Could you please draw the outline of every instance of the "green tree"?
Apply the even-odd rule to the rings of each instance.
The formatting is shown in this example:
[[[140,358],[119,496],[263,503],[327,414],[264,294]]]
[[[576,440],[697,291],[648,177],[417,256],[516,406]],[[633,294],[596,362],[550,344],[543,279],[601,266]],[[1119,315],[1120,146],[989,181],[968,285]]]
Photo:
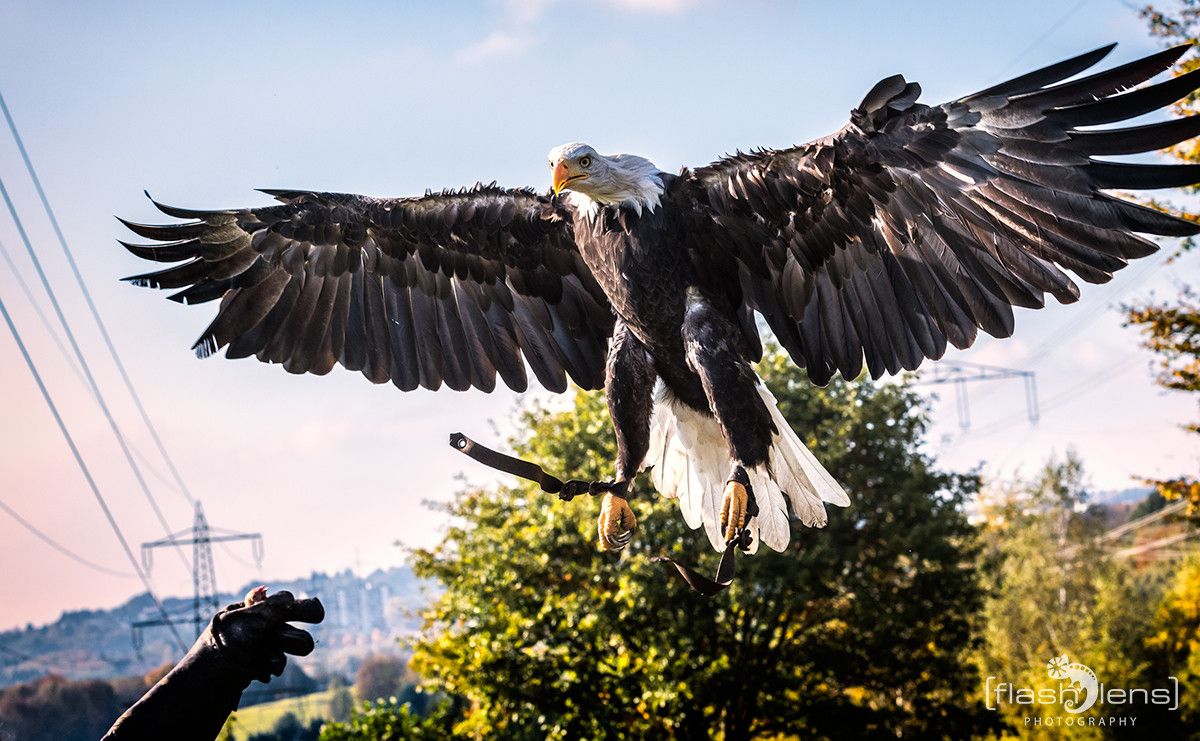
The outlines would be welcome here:
[[[580,499],[565,505],[529,486],[465,491],[448,507],[456,522],[439,546],[413,554],[417,575],[438,580],[445,590],[426,616],[426,630],[416,646],[413,668],[435,689],[466,700],[457,732],[473,737],[538,738],[666,737],[738,739],[786,734],[822,737],[909,736],[962,737],[978,731],[985,716],[972,702],[979,679],[966,660],[982,595],[973,568],[973,533],[960,508],[978,484],[974,477],[940,473],[919,449],[928,422],[920,399],[901,385],[835,382],[825,389],[814,388],[782,355],[772,354],[759,368],[789,421],[852,495],[852,508],[832,511],[826,530],[795,529],[792,547],[783,555],[768,552],[740,560],[741,578],[731,589],[710,600],[693,594],[647,558],[665,552],[688,561],[716,561],[702,534],[687,530],[674,503],[660,498],[639,480],[631,497],[640,525],[631,547],[618,555],[597,551],[593,528],[595,503]],[[514,448],[553,471],[584,478],[605,476],[616,452],[602,396],[579,393],[571,410],[555,412],[537,406],[526,413]]]
[[[1153,632],[1146,641],[1147,647],[1155,652],[1159,676],[1175,676],[1188,691],[1182,692],[1181,703],[1182,720],[1194,729],[1200,726],[1200,696],[1193,690],[1200,685],[1200,557],[1193,555],[1179,568],[1154,614]]]
[[[419,716],[406,704],[391,699],[363,703],[362,709],[347,721],[328,723],[321,728],[320,741],[444,741],[453,735],[454,706],[450,703],[442,704],[426,717]]]
[[[329,715],[331,720],[341,722],[349,720],[354,710],[354,698],[349,688],[341,678],[334,678],[329,685],[329,689],[332,693],[329,704]]]
[[[982,571],[994,586],[985,604],[986,640],[980,659],[983,675],[995,678],[991,686],[1006,682],[1018,687],[1057,689],[1059,682],[1048,675],[1047,661],[1063,654],[1090,667],[1106,685],[1118,687],[1147,686],[1152,674],[1142,640],[1149,634],[1151,613],[1145,606],[1157,600],[1157,582],[1148,575],[1137,574],[1126,562],[1111,559],[1097,540],[1105,525],[1099,511],[1088,508],[1083,464],[1072,452],[1063,460],[1051,460],[1033,480],[996,486],[984,496]],[[1104,736],[1100,727],[1054,725],[1055,720],[1073,717],[1055,704],[1018,705],[993,698],[986,698],[997,705],[1015,732],[1030,733],[1027,716],[1050,724],[1033,727],[1038,738],[1083,738]],[[1127,713],[1137,716],[1136,730],[1140,735],[1172,725],[1153,708],[1134,708]],[[1098,704],[1085,714],[1100,717],[1112,714],[1112,708]]]
[[[356,673],[355,692],[359,700],[373,700],[395,696],[399,693],[404,683],[406,664],[402,659],[394,656],[380,654],[366,657]]]
[[[1169,301],[1149,301],[1127,307],[1127,324],[1139,327],[1144,335],[1144,346],[1159,355],[1160,372],[1158,382],[1164,388],[1191,393],[1200,392],[1200,300],[1192,290],[1184,289],[1178,297]],[[1180,476],[1169,479],[1150,480],[1166,500],[1182,499],[1188,503],[1188,515],[1194,519],[1200,519],[1200,480],[1192,476]],[[1191,433],[1200,433],[1200,425],[1193,423],[1185,426]]]
[[[87,741],[101,737],[124,709],[118,702],[112,686],[101,680],[71,680],[58,675],[48,674],[33,682],[0,689],[0,738],[9,737],[26,741]]]
[[[1126,324],[1142,330],[1144,346],[1157,354],[1160,367],[1159,384],[1166,388],[1195,394],[1200,391],[1200,299],[1192,289],[1184,287],[1178,296],[1164,300],[1146,300],[1126,307]],[[1200,0],[1179,0],[1165,8],[1149,5],[1142,10],[1142,16],[1147,21],[1151,34],[1171,44],[1195,43],[1200,32]],[[1200,480],[1190,474],[1150,481],[1167,500],[1187,500],[1189,516],[1200,521]],[[1170,155],[1185,162],[1200,163],[1200,142],[1192,140],[1168,149]],[[1175,105],[1175,114],[1185,116],[1200,114],[1200,97],[1194,92]],[[1192,55],[1175,67],[1175,74],[1181,74],[1200,68],[1200,59]],[[1152,203],[1185,218],[1200,222],[1200,214],[1193,211],[1179,210],[1160,203]],[[1196,244],[1194,239],[1188,239],[1172,259],[1179,259]],[[1200,425],[1190,424],[1185,427],[1193,433],[1200,433]]]

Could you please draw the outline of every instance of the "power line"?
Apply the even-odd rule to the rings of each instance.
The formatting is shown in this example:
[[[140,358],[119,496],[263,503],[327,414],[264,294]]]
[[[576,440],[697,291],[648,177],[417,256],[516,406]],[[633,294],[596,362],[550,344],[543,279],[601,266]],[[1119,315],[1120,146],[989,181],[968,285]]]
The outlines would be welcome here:
[[[1040,410],[1043,415],[1082,396],[1092,392],[1116,379],[1135,364],[1140,359],[1136,356],[1131,356],[1112,366],[1103,368],[1082,381],[1076,381],[1069,388],[1042,402]],[[1015,414],[973,431],[969,435],[964,433],[943,450],[954,447],[966,439],[976,440],[1005,430],[1021,421],[1021,415]]]
[[[134,454],[141,463],[144,470],[149,471],[149,473],[163,485],[183,493],[182,490],[178,489],[176,483],[160,470],[155,465],[144,452],[130,442],[130,446]]]
[[[1171,503],[1156,511],[1125,523],[1109,530],[1100,537],[1100,541],[1107,541],[1116,540],[1131,532],[1138,530],[1155,523],[1159,520],[1168,517],[1185,510],[1188,504],[1186,500],[1182,499]]]
[[[1067,336],[1089,324],[1105,312],[1099,308],[1081,312],[1078,316],[1067,319],[1027,355],[1026,365],[1036,365],[1067,344],[1063,341]],[[1087,4],[1091,0],[1080,0],[1066,11],[1066,13],[1053,23],[1008,63],[1000,77],[1006,77],[1022,59],[1037,48]],[[1158,267],[1158,263],[1147,261],[1147,265],[1131,280],[1127,282],[1121,289],[1109,296],[1109,301],[1113,300],[1144,280],[1151,272],[1151,267]],[[995,388],[979,393],[978,399],[989,397]],[[962,409],[960,401],[960,427],[964,427],[962,423]],[[1122,3],[1129,7],[1134,7],[1126,3]]]
[[[1120,287],[1116,287],[1106,298],[1107,303],[1104,307],[1094,306],[1078,307],[1078,314],[1065,320],[1057,327],[1052,329],[1042,341],[1025,355],[1024,364],[1028,366],[1038,366],[1055,353],[1067,346],[1069,337],[1077,333],[1096,319],[1107,314],[1114,302],[1128,292],[1144,283],[1169,261],[1170,255],[1165,252],[1157,258],[1144,261],[1140,268],[1128,276]],[[1016,423],[1018,419],[1014,416],[993,423],[971,436],[976,437],[1006,429]],[[1074,398],[1092,391],[1096,387],[1085,383],[1077,384],[1068,390]],[[1064,393],[1044,403],[1041,411],[1046,411],[1062,404]],[[985,389],[976,396],[977,401],[989,398],[996,389]],[[1135,361],[1141,356],[1134,354],[1120,362],[1122,369]],[[947,451],[961,442],[961,438],[942,448]]]
[[[144,477],[133,456],[124,436],[104,398],[61,307],[16,209],[1,177],[0,180],[0,195],[3,199],[59,322],[94,395],[141,489],[151,506],[164,531],[170,533],[171,529]],[[192,568],[182,549],[175,549],[186,569]]]
[[[122,578],[133,578],[137,576],[130,572],[124,572],[112,569],[96,563],[76,553],[57,541],[24,518],[2,500],[0,500],[0,508],[32,534],[57,551],[80,564],[99,572]]]
[[[1005,72],[1001,73],[1001,77],[1007,76],[1024,57],[1036,49],[1091,0],[1081,0],[1073,6],[1060,18],[1049,27],[1014,58],[1005,68]]]
[[[83,386],[87,387],[87,383],[75,359],[71,356],[62,339],[51,323],[14,261],[4,242],[0,239],[0,256],[8,266],[22,292],[30,304],[43,328],[52,339],[57,349]],[[127,440],[131,449],[144,468],[163,484],[177,489],[177,484],[165,476],[135,444]],[[88,392],[92,395],[89,387]]]
[[[1036,365],[1067,345],[1065,340],[1098,318],[1108,313],[1115,301],[1153,276],[1168,261],[1170,254],[1165,252],[1157,259],[1147,260],[1139,269],[1122,282],[1121,286],[1114,288],[1106,298],[1107,302],[1104,307],[1080,307],[1083,311],[1065,321],[1057,328],[1051,331],[1028,355],[1027,364]]]
[[[18,286],[30,304],[40,323],[52,340],[62,356],[82,384],[86,386],[86,382],[75,360],[70,355],[61,337],[51,324],[43,309],[24,278],[4,243],[0,241],[0,255],[14,276]]]
[[[261,538],[258,542],[258,548],[255,554],[257,563],[252,563],[240,557],[228,546],[223,542],[218,542],[217,545],[229,558],[246,568],[254,568],[261,576],[262,570],[262,561]]]
[[[1069,317],[1048,333],[1038,345],[1024,355],[1024,366],[1038,366],[1051,356],[1064,348],[1070,346],[1069,339],[1097,319],[1108,314],[1109,310],[1117,299],[1145,282],[1169,261],[1170,254],[1165,252],[1159,258],[1146,260],[1137,271],[1125,277],[1120,287],[1116,287],[1106,298],[1106,306],[1079,306],[1076,314]],[[994,388],[979,393],[976,398],[980,400],[991,396]]]
[[[81,472],[134,570],[161,615],[167,619],[167,613],[163,604],[154,592],[147,576],[140,566],[135,556],[83,458],[40,374],[20,334],[7,309],[2,297],[0,297],[0,312],[34,380]],[[186,646],[172,624],[171,631],[177,645],[181,651],[186,651]]]
[[[13,119],[1,93],[0,107],[28,173],[65,257],[89,309],[99,329],[101,336],[130,395],[160,454],[166,463],[180,492],[194,505],[195,500],[163,443],[153,422],[148,414],[100,315],[70,249]]]

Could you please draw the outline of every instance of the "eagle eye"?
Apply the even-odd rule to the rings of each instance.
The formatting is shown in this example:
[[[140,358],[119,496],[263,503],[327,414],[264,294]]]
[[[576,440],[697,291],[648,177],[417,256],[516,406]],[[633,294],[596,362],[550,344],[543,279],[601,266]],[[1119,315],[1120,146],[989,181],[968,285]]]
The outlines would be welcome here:
[[[579,159],[579,165],[584,168],[589,168],[592,162],[592,157],[585,155]]]

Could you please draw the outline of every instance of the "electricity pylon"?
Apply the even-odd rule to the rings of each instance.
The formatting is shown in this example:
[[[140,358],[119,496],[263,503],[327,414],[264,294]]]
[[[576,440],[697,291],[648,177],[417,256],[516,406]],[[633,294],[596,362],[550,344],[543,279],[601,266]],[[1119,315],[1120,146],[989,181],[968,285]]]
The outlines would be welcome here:
[[[261,566],[263,552],[261,533],[244,533],[209,527],[200,502],[196,500],[194,522],[192,527],[158,540],[141,544],[143,564],[147,573],[151,571],[153,550],[159,548],[191,545],[193,549],[192,567],[194,592],[191,615],[182,615],[132,622],[134,646],[138,648],[142,645],[142,629],[173,624],[183,624],[192,623],[195,635],[199,636],[212,614],[220,608],[212,551],[212,543],[249,540],[256,563]]]
[[[1040,417],[1036,383],[1036,374],[1032,371],[980,364],[964,361],[940,361],[933,364],[912,381],[912,385],[931,385],[954,384],[959,425],[962,430],[970,427],[970,417],[966,384],[972,382],[990,381],[1014,378],[1023,378],[1025,392],[1027,417],[1030,423],[1036,423]]]

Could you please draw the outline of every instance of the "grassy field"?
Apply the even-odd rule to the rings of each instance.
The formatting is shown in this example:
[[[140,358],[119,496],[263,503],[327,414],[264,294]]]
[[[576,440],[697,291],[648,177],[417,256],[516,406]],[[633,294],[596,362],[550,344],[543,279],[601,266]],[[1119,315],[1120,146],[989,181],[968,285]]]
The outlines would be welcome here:
[[[279,718],[289,712],[294,713],[304,725],[314,720],[329,718],[329,705],[334,690],[326,690],[302,696],[284,699],[240,709],[230,719],[225,728],[233,724],[233,733],[229,738],[242,741],[252,734],[270,731]]]

